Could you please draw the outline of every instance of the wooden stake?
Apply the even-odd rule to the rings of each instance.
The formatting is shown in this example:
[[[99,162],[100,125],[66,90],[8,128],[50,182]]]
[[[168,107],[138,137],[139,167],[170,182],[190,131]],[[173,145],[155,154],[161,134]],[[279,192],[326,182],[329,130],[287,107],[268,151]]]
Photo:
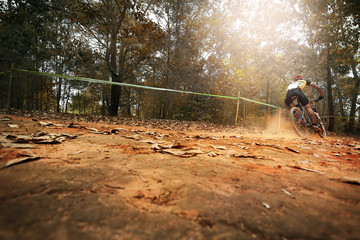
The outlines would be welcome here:
[[[13,75],[14,63],[12,63],[11,68],[11,70],[9,80],[8,94],[7,105],[7,111],[11,110],[10,109],[11,101],[11,90],[13,78]]]
[[[240,97],[240,91],[238,91],[238,97],[237,104],[237,108],[235,120],[235,128],[237,126],[238,116],[239,111]]]
[[[279,120],[278,125],[279,131],[281,128],[281,110],[283,109],[279,108]]]

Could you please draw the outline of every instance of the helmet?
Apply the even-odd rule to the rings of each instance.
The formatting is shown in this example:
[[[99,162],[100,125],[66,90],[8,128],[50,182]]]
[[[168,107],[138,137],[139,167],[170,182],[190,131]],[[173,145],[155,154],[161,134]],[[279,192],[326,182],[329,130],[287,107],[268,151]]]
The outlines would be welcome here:
[[[298,75],[294,77],[295,82],[297,80],[303,80],[304,79],[302,75]]]

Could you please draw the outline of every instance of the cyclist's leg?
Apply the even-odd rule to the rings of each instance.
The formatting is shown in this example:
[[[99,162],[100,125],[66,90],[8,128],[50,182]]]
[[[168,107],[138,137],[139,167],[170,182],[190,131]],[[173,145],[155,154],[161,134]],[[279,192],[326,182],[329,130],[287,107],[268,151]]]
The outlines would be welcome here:
[[[310,118],[313,125],[316,124],[316,117],[314,112],[312,108],[311,107],[310,103],[304,106],[308,113]]]
[[[302,104],[307,111],[309,116],[311,119],[312,123],[316,123],[316,120],[315,115],[311,107],[310,103],[308,99],[301,89],[299,87],[296,91],[298,97],[298,101]]]
[[[285,104],[287,109],[289,110],[296,105],[292,103],[289,105],[290,104]]]
[[[316,117],[314,112],[313,109],[312,109],[310,104],[307,104],[305,107],[305,108],[307,111],[312,123],[312,128],[314,131],[315,132],[319,132],[321,131],[321,127],[316,121]]]
[[[285,105],[288,110],[292,109],[291,108],[295,106],[295,104],[293,102],[292,98],[293,96],[297,96],[296,92],[292,90],[289,90],[286,95],[285,101]]]

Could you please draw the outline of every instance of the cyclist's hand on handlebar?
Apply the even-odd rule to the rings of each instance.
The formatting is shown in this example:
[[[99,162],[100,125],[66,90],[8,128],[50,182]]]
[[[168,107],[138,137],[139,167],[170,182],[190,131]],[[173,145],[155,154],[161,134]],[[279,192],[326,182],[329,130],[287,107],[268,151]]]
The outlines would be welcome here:
[[[316,102],[322,100],[324,97],[325,96],[320,96],[315,100]]]

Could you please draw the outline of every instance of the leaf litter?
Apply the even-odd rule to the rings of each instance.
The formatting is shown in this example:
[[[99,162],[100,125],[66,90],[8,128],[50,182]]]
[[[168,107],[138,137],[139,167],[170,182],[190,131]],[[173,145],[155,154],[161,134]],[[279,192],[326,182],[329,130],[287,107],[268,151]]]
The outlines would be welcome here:
[[[247,191],[248,188],[253,189],[249,195],[254,194],[260,194],[262,196],[266,197],[264,202],[260,202],[266,209],[270,209],[270,205],[269,203],[275,203],[269,198],[273,196],[267,194],[267,190],[258,185],[270,186],[268,182],[261,184],[256,183],[252,184],[249,179],[253,180],[252,175],[261,173],[261,171],[255,172],[242,172],[247,166],[241,163],[251,163],[247,165],[257,166],[259,170],[264,170],[274,169],[272,171],[262,175],[256,180],[259,180],[263,178],[271,180],[273,178],[276,183],[277,173],[286,174],[288,178],[291,174],[286,173],[287,169],[284,167],[280,170],[275,167],[281,164],[284,166],[290,167],[297,161],[304,160],[300,157],[307,157],[311,158],[314,157],[313,153],[305,155],[306,148],[297,154],[292,154],[293,159],[289,160],[284,157],[290,155],[289,150],[284,148],[287,144],[290,149],[297,145],[290,141],[289,142],[283,141],[283,147],[279,147],[275,145],[273,147],[264,140],[247,137],[243,138],[233,138],[220,136],[200,134],[188,135],[190,134],[181,134],[178,132],[172,132],[168,134],[156,133],[156,131],[138,130],[130,130],[126,129],[119,131],[111,131],[115,128],[107,127],[90,129],[85,123],[81,124],[75,123],[71,126],[76,126],[83,131],[87,131],[94,134],[102,133],[114,134],[125,139],[128,145],[137,144],[135,141],[149,144],[147,148],[153,149],[155,153],[173,154],[176,153],[178,157],[191,157],[191,151],[199,152],[196,154],[206,154],[206,156],[219,156],[227,154],[223,150],[214,148],[210,145],[217,146],[225,146],[224,141],[230,153],[228,157],[241,158],[245,158],[238,161],[231,159],[220,158],[218,159],[211,159],[211,164],[216,164],[213,162],[227,162],[231,167],[227,165],[222,169],[218,167],[217,173],[218,177],[223,177],[220,179],[210,179],[217,182],[216,188],[221,189],[221,182],[224,178],[223,171],[230,174],[234,174],[234,171],[239,171],[239,173],[244,173],[244,183],[242,186],[238,180],[237,184],[239,185],[237,189],[243,191]],[[160,203],[158,204],[166,203],[175,194],[170,194],[164,195],[164,198],[160,198],[161,194],[154,194],[148,197],[148,192],[154,188],[153,180],[145,170],[140,167],[138,168],[138,175],[141,180],[146,179],[145,188],[138,187],[139,189],[136,193],[132,195],[137,201],[153,199],[150,201],[155,204]],[[126,189],[130,189],[126,183],[114,181],[110,184],[102,183],[102,186],[116,190]],[[268,160],[267,153],[262,154],[262,150],[269,147],[280,150],[275,152],[276,158]],[[203,178],[205,184],[198,183],[199,186],[208,187],[206,190],[211,192],[211,184],[209,185],[208,179]],[[205,220],[211,222],[215,227],[218,226],[216,219],[207,216]],[[177,124],[166,127],[166,124],[161,125],[165,129],[181,129]],[[280,191],[292,198],[296,197],[289,191],[284,188]],[[343,181],[357,183],[358,179],[342,178]],[[299,168],[298,169],[317,173],[322,172],[314,169]],[[319,145],[317,139],[313,140],[304,140],[313,145]],[[318,162],[316,159],[311,159],[311,165],[315,167]],[[140,203],[138,208],[147,211],[147,206],[143,207]],[[172,173],[170,169],[166,169],[170,172],[167,177],[171,180]],[[301,182],[294,182],[294,185],[298,186],[304,184]],[[278,208],[277,204],[273,204],[271,208],[277,210]],[[328,147],[327,142],[323,141],[320,145]],[[148,126],[154,126],[155,121],[150,121]],[[155,171],[150,174],[154,174],[154,178],[159,178]],[[185,152],[190,150],[189,156],[181,152]],[[350,190],[356,188],[357,186],[345,188]],[[262,158],[266,159],[267,161],[253,160],[256,159],[260,159]],[[234,192],[232,196],[237,197],[238,192]],[[337,143],[334,147],[338,146],[342,147],[341,143]],[[135,206],[138,206],[131,200],[128,201]],[[126,162],[126,165],[135,164],[134,160],[133,163]],[[290,180],[283,177],[281,180],[281,185],[283,180]],[[319,166],[322,171],[326,166]],[[169,141],[170,137],[177,140]],[[26,145],[26,138],[22,139]],[[258,140],[260,144],[253,144]],[[202,168],[206,169],[205,165],[201,165]],[[276,188],[275,192],[279,191],[279,187]],[[158,211],[161,215],[161,210],[160,207]],[[239,141],[231,143],[232,140]],[[200,170],[195,168],[194,172]],[[350,163],[355,164],[355,160]],[[309,179],[311,179],[311,175],[309,173]],[[200,179],[200,174],[196,176]],[[241,202],[236,202],[240,206]],[[288,161],[285,163],[279,161],[281,161]],[[227,195],[224,200],[228,199]],[[216,141],[220,141],[217,143],[213,143]],[[318,189],[322,189],[320,185]],[[345,196],[349,197],[349,193]],[[302,196],[306,200],[306,196]],[[322,199],[317,199],[315,200],[319,201]],[[117,191],[120,192],[127,192],[125,191]],[[133,122],[136,127],[135,120],[134,122]],[[12,139],[5,139],[9,141]],[[247,151],[240,151],[242,150],[249,150]],[[343,155],[341,153],[340,159]],[[241,194],[242,196],[248,194]],[[200,211],[202,209],[195,209]],[[271,214],[276,214],[276,210],[275,212]],[[327,215],[329,213],[322,213]],[[311,202],[307,202],[307,203],[311,204]],[[251,146],[250,148],[246,146]]]

